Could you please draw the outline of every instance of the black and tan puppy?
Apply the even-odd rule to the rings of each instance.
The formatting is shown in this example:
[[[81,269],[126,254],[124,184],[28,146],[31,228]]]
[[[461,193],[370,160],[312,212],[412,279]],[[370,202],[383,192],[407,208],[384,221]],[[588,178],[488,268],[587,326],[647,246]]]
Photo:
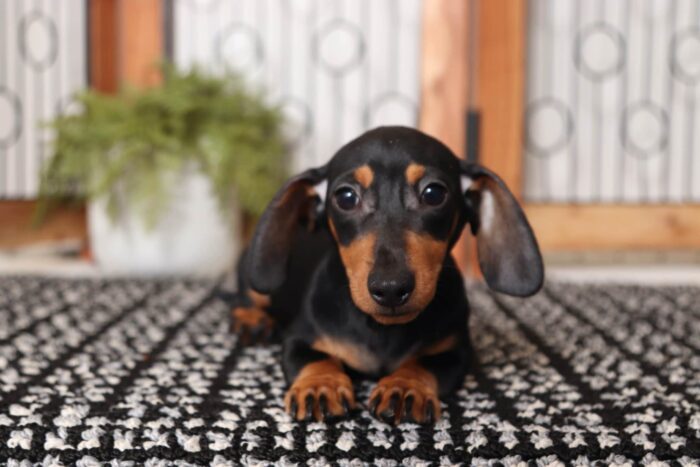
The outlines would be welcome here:
[[[287,411],[298,420],[342,416],[356,404],[349,371],[380,378],[369,399],[371,413],[389,422],[430,422],[440,417],[439,398],[461,385],[471,357],[467,324],[468,306],[463,280],[449,252],[467,222],[477,239],[479,262],[487,283],[497,291],[524,297],[537,291],[543,282],[543,266],[537,243],[520,207],[499,177],[481,166],[460,161],[444,144],[412,128],[384,127],[370,131],[340,149],[327,165],[307,171],[289,180],[272,201],[261,218],[252,242],[239,263],[239,288],[243,300],[233,313],[234,326],[245,342],[269,335],[274,323],[283,327],[283,368],[290,387],[285,399]]]

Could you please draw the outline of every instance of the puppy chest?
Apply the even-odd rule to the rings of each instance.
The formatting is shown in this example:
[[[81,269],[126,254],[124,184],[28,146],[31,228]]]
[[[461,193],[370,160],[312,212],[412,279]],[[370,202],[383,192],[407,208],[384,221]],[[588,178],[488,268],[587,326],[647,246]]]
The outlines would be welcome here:
[[[324,336],[314,341],[313,348],[339,359],[346,365],[362,373],[375,374],[383,373],[392,371],[399,366],[400,363],[411,355],[413,349],[407,349],[402,352],[384,352],[371,349],[361,344],[335,337]]]

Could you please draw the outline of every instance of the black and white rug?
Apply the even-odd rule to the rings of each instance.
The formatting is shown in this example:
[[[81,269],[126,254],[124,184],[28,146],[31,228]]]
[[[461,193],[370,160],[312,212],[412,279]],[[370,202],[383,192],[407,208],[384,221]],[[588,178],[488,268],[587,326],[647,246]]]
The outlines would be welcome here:
[[[353,418],[333,424],[292,422],[281,409],[285,387],[278,362],[279,346],[241,348],[228,331],[227,308],[215,297],[211,284],[191,281],[76,280],[0,276],[0,465],[203,465],[413,466],[432,465],[575,465],[699,465],[700,438],[700,288],[681,287],[589,286],[550,283],[538,296],[524,301],[493,295],[478,287],[469,289],[473,310],[471,331],[483,370],[465,380],[463,388],[443,404],[443,418],[434,428],[408,424],[390,428],[360,410]],[[359,385],[359,400],[366,400],[372,382]]]

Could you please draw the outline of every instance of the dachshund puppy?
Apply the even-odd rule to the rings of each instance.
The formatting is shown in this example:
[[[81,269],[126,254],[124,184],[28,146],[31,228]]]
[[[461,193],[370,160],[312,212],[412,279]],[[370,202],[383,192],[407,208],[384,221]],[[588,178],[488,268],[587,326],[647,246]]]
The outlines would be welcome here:
[[[233,311],[234,327],[244,342],[254,342],[270,335],[274,325],[283,329],[283,370],[290,386],[285,399],[286,410],[298,420],[340,417],[356,406],[351,375],[360,374],[380,379],[370,396],[369,409],[375,416],[390,423],[405,421],[430,424],[441,416],[439,398],[460,387],[472,357],[467,323],[469,311],[463,278],[449,252],[467,223],[477,239],[478,260],[487,284],[496,291],[524,297],[537,292],[543,281],[543,265],[538,246],[521,208],[500,178],[482,166],[461,161],[441,142],[416,130],[403,127],[383,127],[368,132],[341,148],[327,165],[305,171],[289,180],[274,197],[259,221],[249,248],[244,252],[238,266],[239,305]]]

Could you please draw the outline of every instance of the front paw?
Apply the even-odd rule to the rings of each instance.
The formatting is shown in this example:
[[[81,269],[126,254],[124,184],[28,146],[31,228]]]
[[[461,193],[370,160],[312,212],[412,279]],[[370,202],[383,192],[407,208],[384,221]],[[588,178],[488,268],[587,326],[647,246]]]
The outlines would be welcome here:
[[[347,415],[355,406],[352,384],[350,378],[342,372],[322,367],[325,362],[318,362],[309,366],[315,365],[319,368],[310,368],[314,371],[303,371],[288,390],[285,399],[286,412],[298,421],[314,419],[320,421]]]
[[[376,417],[388,424],[398,424],[402,422],[427,423],[433,423],[440,418],[440,405],[436,385],[423,381],[419,378],[415,378],[397,375],[390,375],[381,379],[370,395],[369,404],[369,410]]]
[[[274,321],[267,312],[257,307],[238,307],[233,309],[231,316],[231,331],[236,333],[239,337],[241,343],[246,346],[268,341],[272,335],[274,330]]]

